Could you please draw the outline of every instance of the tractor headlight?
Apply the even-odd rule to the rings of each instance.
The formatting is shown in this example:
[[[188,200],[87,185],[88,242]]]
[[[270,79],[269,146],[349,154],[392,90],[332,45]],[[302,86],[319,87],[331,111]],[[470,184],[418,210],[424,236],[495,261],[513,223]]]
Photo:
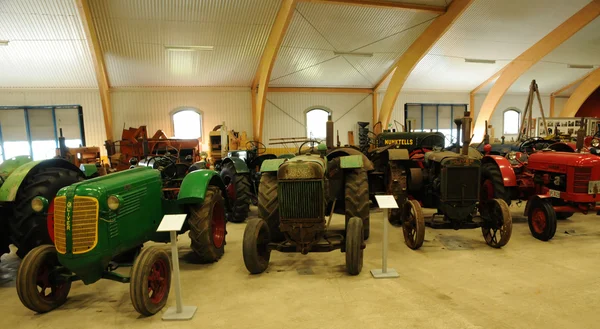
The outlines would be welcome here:
[[[33,210],[34,211],[38,213],[42,212],[47,209],[48,204],[48,200],[40,196],[36,197],[31,201],[31,206]]]
[[[114,211],[118,209],[120,207],[121,201],[120,197],[119,197],[115,195],[112,195],[107,198],[107,205],[109,209]]]
[[[516,152],[512,151],[508,154],[508,159],[511,161],[515,161],[517,157]]]
[[[593,139],[591,143],[591,146],[596,148],[599,147],[600,147],[600,140],[598,139]]]

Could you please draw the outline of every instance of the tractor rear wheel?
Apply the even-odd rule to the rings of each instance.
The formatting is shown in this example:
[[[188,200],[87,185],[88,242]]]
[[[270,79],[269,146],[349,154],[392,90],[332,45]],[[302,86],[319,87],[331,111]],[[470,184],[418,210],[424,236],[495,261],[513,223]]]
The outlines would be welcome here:
[[[220,188],[213,186],[209,186],[205,196],[204,202],[200,205],[193,205],[189,207],[188,222],[190,227],[189,234],[192,249],[202,263],[210,263],[218,261],[224,253],[225,240],[226,234],[225,209],[223,199]]]
[[[536,199],[529,202],[533,202],[529,211],[528,218],[528,222],[531,234],[537,239],[543,241],[549,241],[555,234],[557,227],[557,215],[549,201],[541,199]]]
[[[504,200],[500,199],[494,199],[484,203],[485,210],[484,214],[485,218],[484,223],[481,228],[485,240],[488,245],[494,248],[500,248],[506,245],[510,240],[512,233],[512,218],[508,206]]]
[[[267,223],[270,233],[271,241],[278,242],[285,240],[284,234],[280,231],[279,226],[280,223],[278,198],[277,189],[277,176],[269,173],[263,173],[261,177],[258,192],[258,211],[259,217],[263,219]]]
[[[508,189],[504,187],[504,182],[501,171],[498,166],[494,163],[486,163],[481,166],[481,177],[480,200],[481,204],[496,198],[501,199],[505,201],[507,205],[511,205],[511,196]]]
[[[233,212],[229,219],[229,221],[236,223],[241,223],[245,221],[248,216],[249,210],[249,206],[251,202],[251,183],[249,175],[245,174],[238,174],[233,163],[228,161],[223,167],[220,174],[226,185],[226,190],[231,203]]]
[[[409,200],[403,205],[401,219],[404,238],[406,245],[411,249],[415,250],[420,248],[423,244],[425,232],[425,224],[422,209],[418,201],[414,200]]]
[[[357,275],[361,272],[363,264],[364,244],[364,235],[363,220],[358,217],[353,217],[348,220],[346,231],[345,242],[346,270],[351,275]]]
[[[44,244],[53,244],[52,238],[48,230],[49,225],[48,220],[53,221],[53,214],[35,213],[31,207],[31,200],[37,196],[41,196],[47,199],[51,205],[59,189],[65,187],[83,180],[79,173],[68,169],[56,167],[57,168],[44,168],[28,176],[20,187],[17,193],[13,209],[13,216],[9,219],[10,233],[12,242],[18,247],[17,255],[22,258],[31,250],[37,246]]]
[[[148,247],[143,249],[135,261],[131,270],[130,295],[132,303],[137,312],[145,316],[150,316],[155,314],[161,310],[165,305],[167,301],[170,289],[171,281],[171,265],[168,253],[157,247]]]
[[[270,234],[267,223],[263,219],[257,218],[249,219],[244,232],[243,241],[243,255],[244,263],[248,271],[252,274],[258,274],[264,272],[267,268],[269,263],[271,251],[268,246],[270,242]]]
[[[362,168],[358,169],[348,170],[345,176],[345,213],[346,227],[350,219],[357,216],[363,220],[364,238],[366,241],[369,237],[370,233],[370,226],[369,209],[370,205],[368,179],[366,170]]]
[[[40,313],[46,313],[64,304],[67,299],[71,286],[71,282],[61,278],[60,274],[57,268],[61,267],[57,257],[57,251],[53,245],[42,245],[33,249],[25,256],[18,269],[16,281],[17,293],[23,305],[33,311]]]

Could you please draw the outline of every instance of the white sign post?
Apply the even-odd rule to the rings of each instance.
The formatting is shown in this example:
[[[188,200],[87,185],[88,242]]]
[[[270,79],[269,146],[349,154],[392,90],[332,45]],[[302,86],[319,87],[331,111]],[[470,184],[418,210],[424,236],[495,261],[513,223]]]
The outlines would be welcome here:
[[[378,204],[379,208],[383,210],[384,217],[383,220],[383,235],[382,258],[382,269],[375,269],[371,270],[371,273],[374,278],[395,278],[400,276],[395,269],[391,268],[387,268],[388,235],[388,225],[389,209],[397,209],[398,207],[397,203],[393,196],[389,195],[376,195],[375,197]]]
[[[197,306],[183,306],[181,288],[177,242],[177,232],[180,231],[186,218],[187,214],[176,214],[172,215],[165,215],[162,220],[156,232],[170,232],[171,248],[173,268],[173,274],[176,298],[176,307],[169,307],[162,317],[162,320],[190,320],[194,315],[197,309]]]

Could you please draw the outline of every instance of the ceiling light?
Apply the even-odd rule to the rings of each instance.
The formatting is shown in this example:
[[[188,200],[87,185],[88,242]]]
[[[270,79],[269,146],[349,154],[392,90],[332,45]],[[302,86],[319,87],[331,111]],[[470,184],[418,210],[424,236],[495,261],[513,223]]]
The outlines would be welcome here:
[[[214,46],[173,46],[167,45],[163,47],[168,51],[182,51],[186,52],[197,51],[210,51],[214,50]]]
[[[473,63],[490,64],[495,64],[496,60],[477,59],[473,59],[465,58],[465,62],[468,63]]]
[[[373,55],[373,53],[362,53],[348,52],[344,52],[334,51],[334,55],[345,55],[363,57],[372,57]]]
[[[9,42],[9,40],[0,40],[0,46],[8,46]]]
[[[593,69],[594,66],[592,65],[582,65],[572,64],[568,64],[568,68],[581,69]]]

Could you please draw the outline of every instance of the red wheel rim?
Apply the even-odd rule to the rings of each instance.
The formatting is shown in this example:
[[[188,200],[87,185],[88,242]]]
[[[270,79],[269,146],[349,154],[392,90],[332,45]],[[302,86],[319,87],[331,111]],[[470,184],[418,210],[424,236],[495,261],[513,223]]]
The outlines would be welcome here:
[[[165,298],[167,290],[170,284],[170,283],[167,277],[168,273],[168,264],[162,259],[157,259],[154,263],[151,268],[150,274],[148,276],[148,294],[150,301],[154,304],[158,304]]]
[[[547,225],[547,221],[545,212],[541,209],[535,209],[533,210],[532,219],[532,224],[533,228],[536,232],[540,234],[543,233]]]
[[[36,278],[36,284],[38,291],[39,296],[43,299],[49,301],[53,301],[57,299],[60,295],[64,293],[62,288],[66,287],[64,283],[60,284],[52,282],[50,279],[50,275],[52,268],[52,266],[48,264],[43,264],[38,270]]]
[[[216,248],[220,248],[223,246],[225,238],[225,214],[223,206],[221,203],[215,203],[212,210],[212,217],[211,221],[212,227],[212,237],[213,243]]]
[[[55,242],[54,223],[54,199],[52,199],[49,204],[48,206],[47,213],[47,228],[49,236],[53,243]]]
[[[488,179],[483,182],[481,190],[481,201],[486,201],[490,200],[494,198],[494,188],[493,184],[491,180]]]
[[[236,198],[236,194],[235,185],[232,183],[230,183],[227,187],[226,189],[228,197],[232,200],[235,200]]]

